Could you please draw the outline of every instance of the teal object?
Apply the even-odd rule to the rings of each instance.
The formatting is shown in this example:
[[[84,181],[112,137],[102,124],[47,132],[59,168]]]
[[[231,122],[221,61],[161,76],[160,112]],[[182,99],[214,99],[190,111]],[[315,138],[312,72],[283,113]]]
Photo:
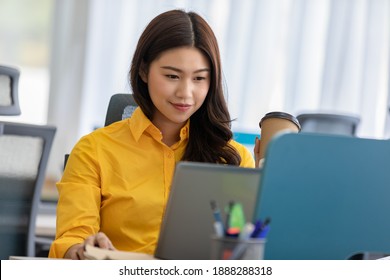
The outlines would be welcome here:
[[[330,260],[347,259],[356,253],[371,252],[390,253],[390,140],[359,139],[354,137],[303,133],[297,134],[284,134],[275,138],[269,143],[260,184],[260,190],[254,217],[263,219],[268,216],[272,219],[271,228],[268,234],[265,250],[265,259]]]
[[[233,139],[238,142],[245,145],[254,145],[256,137],[260,138],[260,134],[249,133],[241,132],[234,132]]]

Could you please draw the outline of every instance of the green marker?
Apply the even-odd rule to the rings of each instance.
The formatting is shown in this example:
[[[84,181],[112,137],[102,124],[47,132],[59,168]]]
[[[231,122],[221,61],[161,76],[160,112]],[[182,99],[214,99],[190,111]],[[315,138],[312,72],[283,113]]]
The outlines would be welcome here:
[[[231,206],[230,210],[229,219],[229,227],[232,228],[239,228],[241,232],[246,223],[245,216],[242,205],[241,203],[235,203]]]

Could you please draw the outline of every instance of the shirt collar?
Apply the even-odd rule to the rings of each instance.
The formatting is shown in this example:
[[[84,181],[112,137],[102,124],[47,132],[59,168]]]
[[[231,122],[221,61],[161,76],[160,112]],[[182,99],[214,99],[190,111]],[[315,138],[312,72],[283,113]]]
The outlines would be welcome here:
[[[144,134],[146,131],[156,138],[161,140],[162,138],[160,130],[156,127],[154,125],[146,116],[143,112],[140,107],[137,107],[128,121],[130,126],[131,131],[136,141],[138,141],[142,134]],[[180,141],[182,141],[186,139],[188,139],[189,133],[189,125],[190,121],[188,120],[185,126],[181,129],[180,134]]]

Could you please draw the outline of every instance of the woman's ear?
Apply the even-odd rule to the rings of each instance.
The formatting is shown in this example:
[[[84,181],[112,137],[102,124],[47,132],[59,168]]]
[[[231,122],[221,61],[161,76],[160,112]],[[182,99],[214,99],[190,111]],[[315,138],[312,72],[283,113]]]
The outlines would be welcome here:
[[[147,68],[144,62],[143,61],[140,67],[139,74],[139,75],[144,83],[147,83],[148,79],[147,74]]]

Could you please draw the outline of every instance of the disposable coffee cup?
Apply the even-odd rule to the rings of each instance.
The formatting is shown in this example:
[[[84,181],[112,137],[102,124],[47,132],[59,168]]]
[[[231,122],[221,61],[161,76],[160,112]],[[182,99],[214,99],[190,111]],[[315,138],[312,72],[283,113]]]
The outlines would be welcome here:
[[[260,260],[264,259],[264,252],[266,240],[265,238],[251,238],[243,240],[238,238],[228,237],[223,237],[211,236],[211,254],[210,258],[214,260]]]
[[[299,122],[296,117],[287,113],[283,112],[269,112],[262,118],[259,124],[261,131],[260,136],[261,134],[260,140],[261,138],[260,145],[260,159],[264,159],[265,153],[269,142],[275,135],[280,133],[287,132],[297,133],[301,130],[301,126]]]

